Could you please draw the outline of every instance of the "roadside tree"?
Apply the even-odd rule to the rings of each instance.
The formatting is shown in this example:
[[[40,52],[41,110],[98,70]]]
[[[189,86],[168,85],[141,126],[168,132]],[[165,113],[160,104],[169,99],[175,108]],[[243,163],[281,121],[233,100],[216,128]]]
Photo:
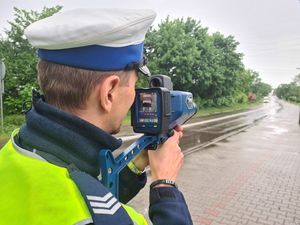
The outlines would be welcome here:
[[[61,10],[62,6],[57,6],[50,8],[44,8],[41,12],[24,10],[22,9],[14,8],[15,14],[14,20],[9,22],[11,27],[9,30],[5,30],[5,34],[0,39],[0,57],[5,62],[6,68],[4,103],[5,112],[9,114],[20,113],[23,102],[30,101],[32,87],[37,88],[36,77],[36,62],[37,64],[36,50],[28,42],[24,35],[24,29],[35,21],[48,17]]]

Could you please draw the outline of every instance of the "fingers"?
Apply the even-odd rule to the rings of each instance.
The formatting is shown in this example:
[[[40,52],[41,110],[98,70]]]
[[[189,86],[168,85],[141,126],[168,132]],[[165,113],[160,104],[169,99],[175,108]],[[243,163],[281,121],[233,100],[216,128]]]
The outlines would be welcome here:
[[[174,129],[174,135],[170,138],[178,139],[178,142],[181,137],[182,139],[183,134],[182,130],[176,131],[178,130]]]
[[[182,127],[179,126],[173,130],[173,135],[166,140],[166,141],[157,147],[159,148],[155,151],[148,151],[149,160],[151,169],[151,180],[163,179],[167,179],[175,181],[183,164],[184,156],[182,151],[179,145],[179,141],[183,134],[182,131]]]
[[[181,125],[177,125],[174,129],[175,130],[178,132],[183,132],[183,127]]]
[[[179,138],[182,138],[183,134],[183,127],[181,125],[177,125],[174,129],[174,132],[177,132],[179,134]]]

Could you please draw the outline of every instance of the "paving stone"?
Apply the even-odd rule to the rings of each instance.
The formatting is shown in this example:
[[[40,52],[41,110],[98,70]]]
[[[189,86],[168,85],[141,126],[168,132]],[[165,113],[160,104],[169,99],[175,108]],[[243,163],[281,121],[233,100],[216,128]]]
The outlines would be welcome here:
[[[300,128],[298,124],[299,108],[285,104],[285,109],[266,118],[256,125],[243,132],[213,146],[187,156],[182,170],[177,182],[185,197],[193,219],[194,225],[207,224],[217,225],[224,224],[233,225],[238,224],[257,225],[275,225],[279,224],[300,225],[300,133]],[[139,212],[148,215],[148,195],[149,189],[145,188],[131,203]]]

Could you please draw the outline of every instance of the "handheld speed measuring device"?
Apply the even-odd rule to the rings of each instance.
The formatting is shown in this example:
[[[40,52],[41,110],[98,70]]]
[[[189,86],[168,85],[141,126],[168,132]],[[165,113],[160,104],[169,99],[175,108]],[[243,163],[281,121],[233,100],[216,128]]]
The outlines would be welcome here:
[[[196,105],[193,100],[193,96],[191,92],[175,91],[173,89],[173,84],[170,78],[164,75],[156,75],[151,77],[149,84],[149,88],[143,89],[136,89],[136,96],[131,111],[131,122],[133,129],[136,133],[144,133],[144,135],[131,144],[125,151],[115,158],[109,149],[100,150],[101,180],[102,184],[105,186],[118,198],[119,173],[135,156],[145,149],[156,149],[156,147],[170,137],[174,127],[181,125],[189,119],[196,113],[197,109]]]

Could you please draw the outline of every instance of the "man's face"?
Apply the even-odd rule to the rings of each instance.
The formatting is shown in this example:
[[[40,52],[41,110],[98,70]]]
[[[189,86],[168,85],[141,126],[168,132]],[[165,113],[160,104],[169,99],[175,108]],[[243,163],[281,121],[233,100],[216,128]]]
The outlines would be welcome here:
[[[119,88],[117,98],[114,105],[112,112],[112,119],[111,123],[113,127],[112,128],[112,134],[115,134],[119,132],[122,123],[134,101],[135,97],[135,86],[136,82],[138,79],[137,72],[133,70],[134,71],[129,71],[126,76],[129,76],[128,85],[121,85]]]

